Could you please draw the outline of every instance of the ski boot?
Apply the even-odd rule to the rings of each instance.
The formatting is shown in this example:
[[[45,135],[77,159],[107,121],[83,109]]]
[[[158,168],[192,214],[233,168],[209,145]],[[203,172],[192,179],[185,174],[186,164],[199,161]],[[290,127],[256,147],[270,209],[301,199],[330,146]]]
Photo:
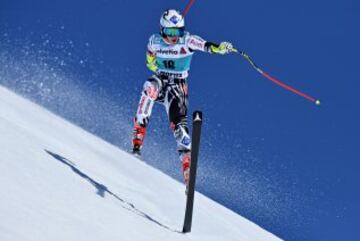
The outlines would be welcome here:
[[[134,125],[133,138],[132,142],[133,144],[133,148],[132,153],[136,156],[141,156],[141,150],[145,136],[146,132],[146,128],[144,126],[140,125],[135,122]]]

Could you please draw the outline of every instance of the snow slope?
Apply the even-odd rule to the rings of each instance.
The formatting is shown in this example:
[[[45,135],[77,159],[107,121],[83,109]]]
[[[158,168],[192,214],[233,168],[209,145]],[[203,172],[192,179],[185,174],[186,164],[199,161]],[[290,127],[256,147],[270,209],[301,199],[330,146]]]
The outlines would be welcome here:
[[[181,233],[184,215],[185,202],[184,185],[112,145],[19,96],[0,86],[0,182],[2,186],[0,201],[0,241],[7,241],[58,241],[84,240],[91,241],[105,240],[146,241],[152,240],[175,241],[182,240],[205,241],[235,240],[248,241],[271,241],[280,239],[251,222],[200,194],[196,194],[192,232],[185,235]]]

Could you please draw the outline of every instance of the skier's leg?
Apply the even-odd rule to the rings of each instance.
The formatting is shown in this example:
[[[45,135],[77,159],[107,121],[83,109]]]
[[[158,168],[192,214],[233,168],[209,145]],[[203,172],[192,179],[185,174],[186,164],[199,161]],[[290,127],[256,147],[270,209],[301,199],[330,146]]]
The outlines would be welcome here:
[[[162,87],[161,81],[155,75],[147,80],[144,84],[136,114],[134,121],[134,127],[132,143],[133,145],[133,152],[140,155],[140,151],[145,137],[147,124],[148,125],[152,110],[154,103],[158,98]]]
[[[177,150],[179,154],[180,159],[182,163],[182,169],[184,177],[185,184],[188,185],[189,175],[189,171],[191,159],[191,139],[189,135],[189,130],[187,124],[188,95],[187,86],[186,80],[179,80],[178,83],[169,85],[165,99],[165,105],[171,125],[177,144]]]

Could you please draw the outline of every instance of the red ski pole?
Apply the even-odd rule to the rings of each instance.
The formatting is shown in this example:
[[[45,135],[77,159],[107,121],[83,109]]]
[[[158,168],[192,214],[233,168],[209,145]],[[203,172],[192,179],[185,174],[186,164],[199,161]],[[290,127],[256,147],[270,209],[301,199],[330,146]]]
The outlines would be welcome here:
[[[193,4],[195,0],[190,0],[187,5],[183,12],[182,11],[182,16],[185,17],[189,11]]]
[[[320,105],[320,100],[310,96],[282,82],[271,76],[267,73],[258,67],[254,61],[244,52],[240,50],[238,50],[234,48],[233,51],[234,52],[238,53],[244,57],[253,67],[256,70],[263,76],[269,80],[285,89],[298,95],[316,104],[316,105]]]
[[[233,48],[233,52],[239,53],[242,56],[252,65],[254,69],[267,79],[287,90],[304,98],[316,104],[316,105],[320,105],[320,100],[310,96],[290,86],[271,76],[267,73],[258,67],[256,63],[243,51]],[[195,0],[190,0],[182,13],[182,16],[185,17],[191,8]]]

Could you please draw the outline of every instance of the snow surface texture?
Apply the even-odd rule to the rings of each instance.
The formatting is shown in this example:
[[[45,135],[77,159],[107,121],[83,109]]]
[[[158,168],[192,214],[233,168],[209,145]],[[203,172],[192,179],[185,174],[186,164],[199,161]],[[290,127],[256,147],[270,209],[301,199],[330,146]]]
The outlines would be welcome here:
[[[185,240],[208,241],[215,240],[268,241],[280,239],[256,225],[200,194],[196,194],[194,219],[192,232],[186,235],[181,233],[185,204],[184,185],[112,145],[19,96],[0,86],[0,168],[1,172],[0,181],[3,186],[0,202],[0,241],[19,240],[32,240],[37,241],[46,240],[127,240],[131,241],[166,240]]]

